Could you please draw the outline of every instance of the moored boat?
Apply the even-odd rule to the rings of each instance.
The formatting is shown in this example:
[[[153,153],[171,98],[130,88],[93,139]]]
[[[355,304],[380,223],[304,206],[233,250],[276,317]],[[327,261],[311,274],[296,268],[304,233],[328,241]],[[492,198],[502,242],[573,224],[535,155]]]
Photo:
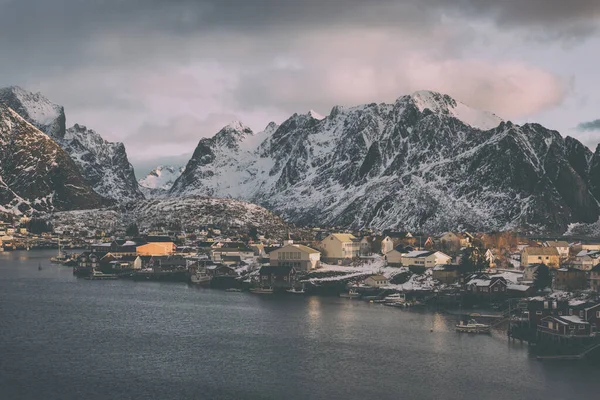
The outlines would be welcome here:
[[[491,333],[491,326],[487,324],[482,324],[471,318],[466,325],[463,321],[456,325],[456,331],[466,333]]]
[[[274,293],[274,289],[271,287],[255,287],[249,289],[250,292],[256,294],[272,294]]]
[[[118,279],[118,276],[114,274],[106,274],[99,271],[93,271],[91,275],[85,277],[84,279],[91,280],[113,280]]]
[[[356,299],[361,297],[361,294],[355,289],[351,289],[346,293],[344,292],[339,294],[339,296],[343,298]]]

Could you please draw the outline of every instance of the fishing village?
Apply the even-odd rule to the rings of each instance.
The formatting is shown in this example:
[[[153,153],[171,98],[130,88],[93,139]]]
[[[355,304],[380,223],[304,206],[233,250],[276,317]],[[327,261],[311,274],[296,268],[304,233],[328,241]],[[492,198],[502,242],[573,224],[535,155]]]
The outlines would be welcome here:
[[[288,234],[286,238],[271,238],[253,229],[248,231],[206,226],[191,232],[160,231],[140,233],[136,227],[129,227],[120,239],[98,231],[84,238],[67,231],[57,232],[32,226],[31,220],[0,224],[3,251],[54,248],[58,253],[48,261],[71,269],[76,277],[87,280],[107,280],[126,279],[141,282],[176,282],[207,288],[277,297],[310,295],[339,296],[350,301],[362,301],[405,310],[445,312],[456,315],[456,332],[482,335],[498,331],[510,340],[516,340],[533,345],[538,358],[561,360],[597,359],[600,353],[600,242],[582,240],[570,242],[548,238],[524,238],[511,233],[488,234],[484,233],[452,232],[429,236],[400,232],[346,231],[316,228]]]

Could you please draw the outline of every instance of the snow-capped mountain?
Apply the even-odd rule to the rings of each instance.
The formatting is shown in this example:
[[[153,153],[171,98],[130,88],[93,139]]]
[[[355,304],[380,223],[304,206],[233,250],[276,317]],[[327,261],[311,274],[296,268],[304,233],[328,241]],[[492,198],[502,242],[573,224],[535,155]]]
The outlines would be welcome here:
[[[434,231],[453,229],[491,230],[522,229],[564,231],[571,222],[595,222],[600,214],[600,151],[595,156],[574,138],[563,139],[558,132],[549,130],[537,124],[516,125],[502,120],[494,114],[469,107],[443,94],[421,91],[397,99],[393,104],[370,104],[347,108],[336,106],[325,119],[312,112],[302,115],[295,114],[279,126],[272,123],[258,135],[238,122],[226,127],[211,138],[201,140],[184,172],[169,191],[171,196],[194,194],[242,199],[260,204],[297,223]]]
[[[55,141],[25,120],[15,111],[0,102],[0,211],[15,214],[25,213],[33,209],[40,211],[67,210],[97,207],[101,205],[101,199],[85,181],[75,163],[69,156]]]
[[[146,189],[162,191],[168,191],[176,180],[182,173],[186,167],[181,167],[166,165],[159,165],[146,176],[138,181],[142,190]]]
[[[129,161],[123,144],[108,142],[95,132],[83,126],[77,124],[66,130],[65,115],[63,107],[56,105],[39,93],[31,93],[19,87],[9,87],[0,90],[0,102],[15,110],[20,116],[56,141],[71,157],[81,170],[84,177],[97,193],[103,197],[121,202],[143,198],[136,179],[133,168]]]

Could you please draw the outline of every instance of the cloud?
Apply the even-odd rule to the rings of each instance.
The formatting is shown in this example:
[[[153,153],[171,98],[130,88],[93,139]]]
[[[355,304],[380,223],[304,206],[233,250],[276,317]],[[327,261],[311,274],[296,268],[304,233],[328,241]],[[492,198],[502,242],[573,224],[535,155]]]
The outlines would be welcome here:
[[[578,124],[576,128],[577,130],[582,132],[595,131],[600,131],[600,119],[596,119],[596,120],[586,122],[582,122]]]

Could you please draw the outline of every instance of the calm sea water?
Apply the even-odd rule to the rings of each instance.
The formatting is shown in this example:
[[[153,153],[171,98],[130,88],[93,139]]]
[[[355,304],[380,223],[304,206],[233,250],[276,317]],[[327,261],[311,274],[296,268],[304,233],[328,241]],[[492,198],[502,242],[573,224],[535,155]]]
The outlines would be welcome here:
[[[0,399],[394,399],[556,399],[595,398],[600,388],[600,370],[575,364],[540,362],[531,357],[526,345],[510,344],[500,332],[490,336],[459,335],[453,329],[456,319],[446,315],[400,310],[348,299],[313,297],[269,297],[196,288],[182,284],[141,283],[125,281],[87,281],[73,278],[70,268],[50,265],[47,260],[52,252],[0,252]]]

